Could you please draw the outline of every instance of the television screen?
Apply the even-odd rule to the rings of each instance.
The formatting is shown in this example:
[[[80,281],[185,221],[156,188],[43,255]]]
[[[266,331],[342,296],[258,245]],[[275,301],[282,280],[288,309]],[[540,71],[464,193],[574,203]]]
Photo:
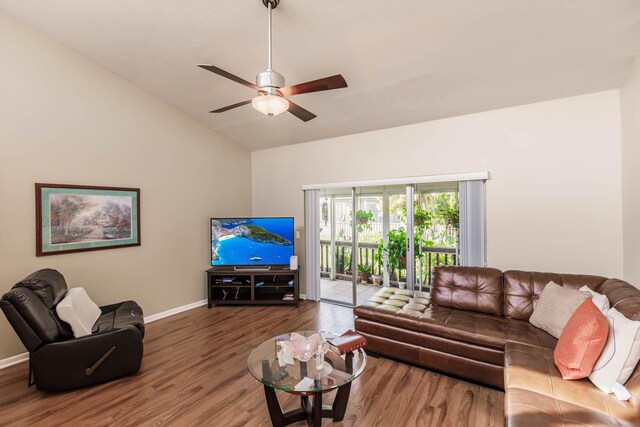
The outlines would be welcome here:
[[[294,253],[293,235],[294,231],[294,219],[290,217],[275,218],[271,217],[256,217],[252,218],[212,218],[210,226],[211,232],[211,266],[265,266],[288,265],[291,257]]]

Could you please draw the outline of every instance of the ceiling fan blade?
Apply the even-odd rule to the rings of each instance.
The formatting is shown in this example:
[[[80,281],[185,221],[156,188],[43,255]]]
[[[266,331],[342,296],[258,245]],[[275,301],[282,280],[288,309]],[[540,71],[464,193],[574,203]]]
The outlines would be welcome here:
[[[294,115],[303,121],[306,122],[313,119],[318,116],[314,114],[296,104],[289,100],[289,105],[288,112]]]
[[[244,105],[250,104],[252,101],[252,99],[240,102],[224,107],[211,111],[209,112],[212,113],[219,113],[227,111]]]
[[[261,91],[261,88],[252,83],[245,80],[232,74],[212,65],[198,64],[198,67],[205,69],[219,75],[234,81],[252,89],[257,91]]]
[[[344,78],[339,74],[333,76],[298,84],[278,89],[279,92],[284,96],[290,96],[307,93],[343,88],[348,86]]]

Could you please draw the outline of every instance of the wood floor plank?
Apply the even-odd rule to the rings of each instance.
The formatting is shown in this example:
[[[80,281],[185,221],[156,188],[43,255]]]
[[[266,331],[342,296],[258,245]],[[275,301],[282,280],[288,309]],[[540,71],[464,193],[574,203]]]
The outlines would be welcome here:
[[[249,352],[266,338],[296,330],[326,330],[340,333],[354,327],[352,309],[329,304],[304,301],[299,307],[275,306],[253,306],[201,307],[148,324],[145,340],[145,354],[140,372],[135,375],[92,387],[61,393],[46,393],[27,386],[28,366],[25,362],[0,371],[0,426],[150,426],[271,426],[261,383],[251,376],[245,363]],[[503,406],[504,394],[498,391],[384,358],[368,357],[366,370],[353,384],[345,419],[338,426],[500,426],[504,425]],[[298,407],[299,397],[278,392],[281,404],[286,411]],[[323,396],[324,403],[332,403],[335,392]],[[333,425],[332,420],[323,420],[323,426]]]

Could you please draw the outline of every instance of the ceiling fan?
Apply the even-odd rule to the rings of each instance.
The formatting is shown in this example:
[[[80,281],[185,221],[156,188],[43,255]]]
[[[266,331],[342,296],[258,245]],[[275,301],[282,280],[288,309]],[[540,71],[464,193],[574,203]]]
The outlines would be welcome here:
[[[251,103],[256,110],[270,117],[274,116],[287,111],[306,122],[317,116],[284,97],[301,94],[335,89],[347,87],[345,79],[340,74],[290,86],[284,87],[284,77],[272,68],[272,36],[271,13],[278,5],[281,0],[261,0],[264,6],[268,8],[268,69],[257,74],[256,79],[256,84],[252,83],[212,65],[201,64],[197,66],[241,84],[254,90],[259,94],[255,98],[237,103],[211,111],[209,113],[221,113]]]

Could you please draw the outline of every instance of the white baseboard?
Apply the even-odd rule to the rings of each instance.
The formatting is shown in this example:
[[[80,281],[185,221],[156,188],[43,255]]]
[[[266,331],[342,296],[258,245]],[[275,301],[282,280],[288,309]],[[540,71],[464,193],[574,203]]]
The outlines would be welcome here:
[[[3,369],[16,364],[26,361],[28,361],[29,357],[29,353],[25,352],[5,359],[0,360],[0,369]]]
[[[306,294],[299,294],[299,299],[305,300],[307,299]]]
[[[145,324],[164,318],[195,308],[202,306],[208,303],[205,298],[204,300],[198,301],[178,307],[164,311],[159,313],[144,317]]]
[[[144,322],[148,323],[180,313],[207,304],[207,299],[192,303],[144,317]],[[0,370],[8,367],[29,360],[29,353],[26,352],[0,360]]]

